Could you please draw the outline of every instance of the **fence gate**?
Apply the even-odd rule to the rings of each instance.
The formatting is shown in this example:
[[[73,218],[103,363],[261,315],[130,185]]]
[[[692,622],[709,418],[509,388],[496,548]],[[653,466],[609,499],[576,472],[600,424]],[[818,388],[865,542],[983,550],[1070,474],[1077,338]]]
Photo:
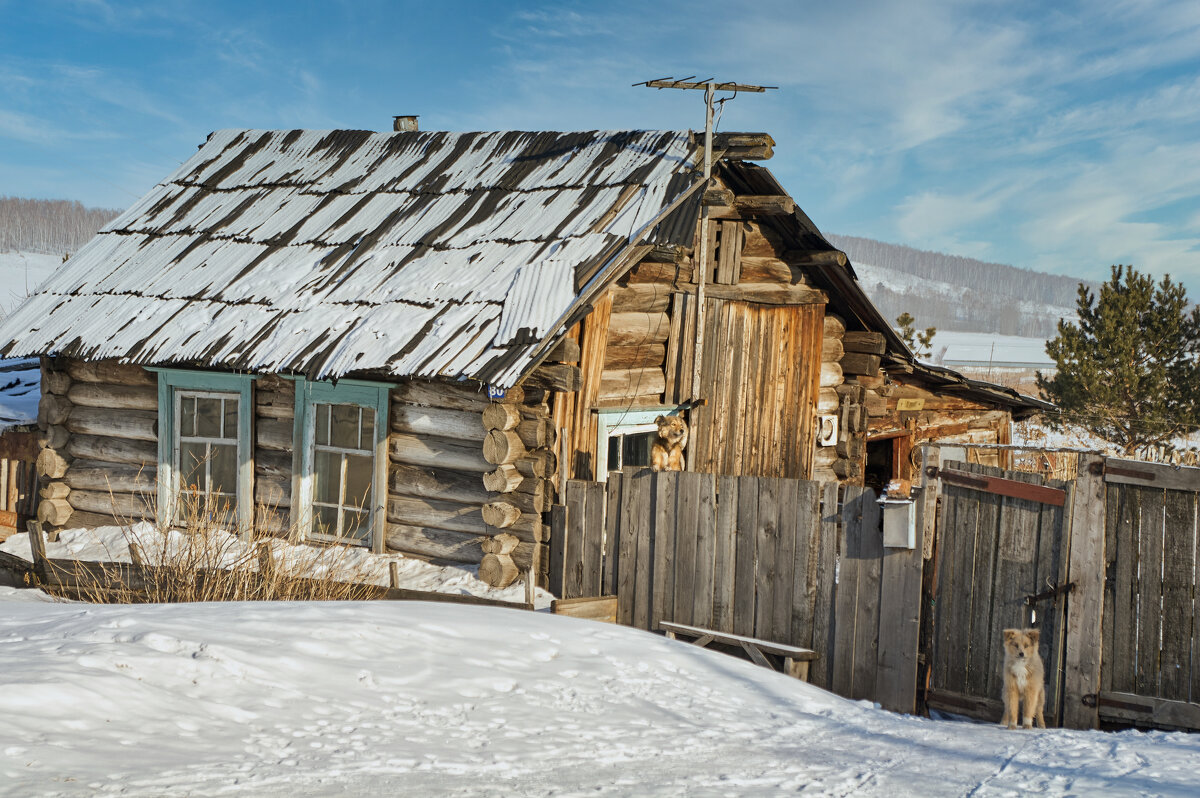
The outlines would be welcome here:
[[[1058,725],[1062,707],[1068,564],[1068,531],[1064,523],[1065,508],[1070,507],[1067,483],[1047,480],[1040,475],[960,462],[947,462],[937,471],[942,496],[935,541],[935,571],[927,588],[931,618],[926,644],[929,678],[926,697],[929,707],[998,722],[1002,713],[1003,628],[1039,628],[1047,675],[1046,724]]]
[[[1197,497],[1200,490],[1200,469],[1108,459],[1103,472],[1106,485],[1105,540],[1105,577],[1101,683],[1097,706],[1101,721],[1176,729],[1200,730],[1200,611],[1196,598],[1200,548],[1197,538]]]

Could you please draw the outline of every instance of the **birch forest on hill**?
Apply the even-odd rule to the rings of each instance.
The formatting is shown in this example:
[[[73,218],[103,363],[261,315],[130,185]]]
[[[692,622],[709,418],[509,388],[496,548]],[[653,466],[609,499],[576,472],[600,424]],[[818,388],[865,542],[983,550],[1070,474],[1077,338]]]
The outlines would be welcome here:
[[[61,255],[75,252],[96,234],[101,227],[116,217],[121,211],[113,209],[87,208],[77,201],[67,200],[47,200],[0,197],[0,252],[26,252]]]
[[[940,330],[976,331],[1039,338],[1055,336],[1058,319],[1065,315],[1074,317],[1079,279],[1000,264],[850,236],[828,235],[828,240],[846,253],[854,264],[864,264],[920,278],[921,285],[893,285],[859,275],[864,289],[886,318],[892,320],[906,311],[914,316],[919,327],[935,326]],[[1088,283],[1095,290],[1099,285]]]

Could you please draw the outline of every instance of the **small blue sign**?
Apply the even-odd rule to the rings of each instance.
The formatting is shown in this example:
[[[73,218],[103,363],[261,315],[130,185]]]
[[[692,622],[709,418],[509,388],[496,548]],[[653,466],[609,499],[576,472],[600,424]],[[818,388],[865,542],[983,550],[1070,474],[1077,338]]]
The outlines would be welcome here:
[[[503,399],[506,395],[506,389],[501,388],[491,385],[486,386],[489,399],[496,400]]]

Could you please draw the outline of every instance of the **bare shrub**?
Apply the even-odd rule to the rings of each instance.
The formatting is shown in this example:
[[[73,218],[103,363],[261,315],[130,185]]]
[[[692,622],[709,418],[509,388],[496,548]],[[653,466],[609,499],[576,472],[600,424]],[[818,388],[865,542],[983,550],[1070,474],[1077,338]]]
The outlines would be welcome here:
[[[195,490],[183,492],[180,498],[180,523],[161,525],[123,517],[115,511],[132,563],[118,562],[119,552],[110,552],[107,561],[53,566],[55,578],[71,597],[94,603],[130,603],[359,600],[378,597],[385,589],[370,582],[369,563],[346,545],[297,546],[273,537],[251,541],[235,533],[237,519],[228,504]],[[301,540],[300,530],[289,529],[288,540]]]

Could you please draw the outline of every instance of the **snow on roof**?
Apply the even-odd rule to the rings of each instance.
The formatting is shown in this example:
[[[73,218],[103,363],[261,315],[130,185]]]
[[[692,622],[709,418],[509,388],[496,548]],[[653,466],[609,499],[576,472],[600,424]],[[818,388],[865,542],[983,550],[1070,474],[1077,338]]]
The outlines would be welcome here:
[[[214,133],[195,155],[93,239],[0,326],[1,355],[60,354],[93,359],[116,358],[143,364],[183,363],[260,371],[293,371],[324,379],[359,371],[383,371],[399,376],[473,378],[501,386],[513,385],[528,366],[538,343],[553,334],[578,303],[589,280],[633,244],[674,243],[658,222],[700,184],[693,165],[695,146],[687,131],[496,132],[490,133],[223,130]]]

